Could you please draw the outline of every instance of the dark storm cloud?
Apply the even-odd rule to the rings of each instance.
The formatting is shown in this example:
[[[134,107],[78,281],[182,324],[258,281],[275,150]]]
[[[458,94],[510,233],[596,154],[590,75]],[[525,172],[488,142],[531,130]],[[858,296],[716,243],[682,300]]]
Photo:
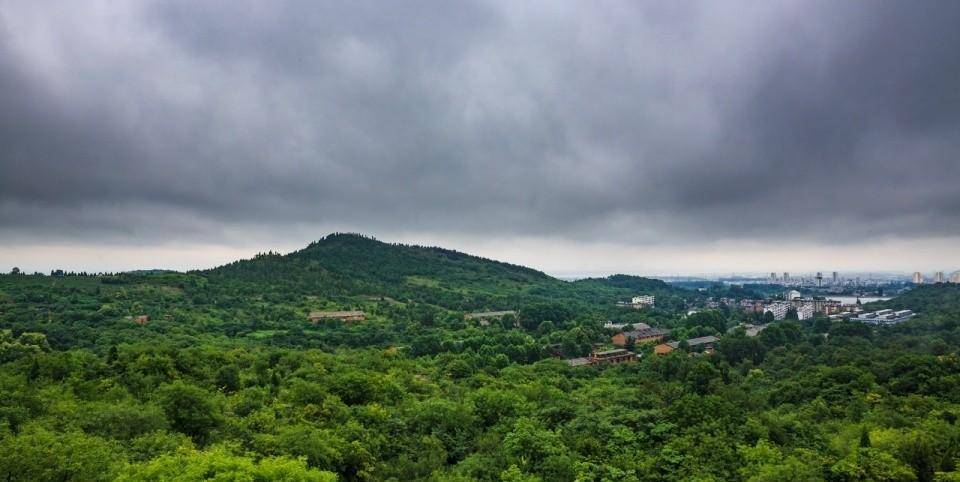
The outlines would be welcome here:
[[[585,4],[506,2],[163,2],[79,4],[25,1],[4,3],[0,10],[0,228],[0,239],[221,239],[229,229],[282,233],[289,226],[348,226],[458,234],[489,233],[613,239],[638,242],[797,236],[839,243],[852,231],[863,237],[960,235],[960,165],[960,3],[757,2],[733,5],[716,2],[604,2]]]

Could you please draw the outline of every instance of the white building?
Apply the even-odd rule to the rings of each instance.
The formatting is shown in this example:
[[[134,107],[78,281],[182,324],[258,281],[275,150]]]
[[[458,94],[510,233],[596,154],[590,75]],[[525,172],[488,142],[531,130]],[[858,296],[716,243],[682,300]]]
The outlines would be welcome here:
[[[793,303],[781,301],[778,301],[767,304],[764,308],[764,312],[769,312],[773,314],[775,320],[783,320],[791,309],[795,310],[799,320],[805,320],[813,317],[815,311],[814,303]]]
[[[634,296],[630,303],[636,307],[642,307],[649,306],[651,307],[655,305],[655,296],[651,295],[641,295],[637,296]]]
[[[791,304],[786,302],[772,302],[774,303],[767,304],[764,309],[764,312],[771,312],[775,320],[783,320],[791,307]]]
[[[631,324],[629,323],[615,323],[608,321],[602,326],[605,328],[621,330],[627,329],[628,330],[647,330],[651,328],[648,324],[640,322]]]
[[[921,272],[914,272],[912,276],[912,282],[915,284],[922,284],[924,280]]]
[[[786,295],[786,299],[789,300],[796,300],[802,298],[802,294],[799,291],[795,290],[790,290]]]
[[[937,271],[934,276],[934,283],[942,283],[945,281],[944,274],[942,271]]]
[[[850,319],[853,320],[875,325],[884,325],[900,323],[909,319],[915,315],[911,310],[905,310],[895,311],[891,309],[886,309],[873,312],[863,313],[856,317]]]

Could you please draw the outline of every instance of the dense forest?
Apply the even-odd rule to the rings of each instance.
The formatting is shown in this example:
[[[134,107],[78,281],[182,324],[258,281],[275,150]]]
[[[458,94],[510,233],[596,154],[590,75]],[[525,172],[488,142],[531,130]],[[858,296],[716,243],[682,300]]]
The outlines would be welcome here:
[[[129,273],[109,275],[0,275],[0,480],[225,480],[784,481],[960,481],[960,287],[943,284],[924,286],[877,306],[914,309],[920,316],[897,326],[879,327],[821,317],[773,322],[753,338],[737,326],[762,321],[758,316],[727,309],[687,314],[708,295],[750,297],[749,291],[716,286],[705,292],[677,288],[660,281],[621,275],[565,283],[537,271],[438,248],[395,245],[356,235],[337,233],[289,255],[269,253],[207,271]],[[610,343],[609,321],[669,328],[672,340],[713,334],[721,339],[712,355],[682,349],[656,356],[649,345],[637,346],[639,361],[614,365],[572,367],[563,359],[587,354]],[[364,321],[306,320],[313,310],[363,310]],[[638,310],[616,306],[636,294],[655,294],[657,307]],[[515,310],[487,324],[464,315],[486,310]]]

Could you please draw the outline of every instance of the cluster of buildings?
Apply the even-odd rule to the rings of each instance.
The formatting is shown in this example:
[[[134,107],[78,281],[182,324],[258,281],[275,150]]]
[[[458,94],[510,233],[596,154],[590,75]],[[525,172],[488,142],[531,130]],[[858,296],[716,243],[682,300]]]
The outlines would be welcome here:
[[[604,328],[629,329],[611,336],[611,342],[619,348],[605,350],[595,349],[590,356],[568,359],[567,363],[571,366],[582,366],[625,363],[639,359],[640,355],[623,347],[628,345],[628,341],[632,339],[636,344],[658,342],[669,334],[669,330],[654,328],[644,323],[626,324],[606,323]],[[690,356],[708,355],[714,353],[715,346],[719,339],[714,335],[691,338],[683,341],[672,341],[659,344],[653,347],[653,352],[658,355],[666,355],[684,346],[690,352]],[[744,329],[746,336],[755,337],[767,327],[767,325],[741,324],[740,327]]]
[[[823,272],[816,272],[815,276],[811,277],[792,277],[788,272],[784,272],[780,277],[776,272],[771,272],[768,281],[771,284],[798,285],[813,285],[820,287],[825,285],[834,286],[841,286],[850,283],[845,279],[840,277],[838,271],[833,271],[829,277],[824,276]]]
[[[871,312],[851,313],[853,312],[842,313],[831,316],[832,319],[847,318],[853,321],[857,321],[875,325],[888,325],[900,323],[912,318],[916,314],[911,310],[900,310],[896,311],[892,309],[884,309],[875,312]]]
[[[949,277],[950,278],[945,277],[944,272],[940,271],[935,272],[931,278],[927,278],[919,271],[913,273],[911,281],[914,284],[920,285],[926,283],[928,279],[933,283],[944,283],[948,281],[951,283],[956,283],[960,284],[960,271],[953,272]]]
[[[811,319],[815,313],[821,313],[829,315],[842,312],[845,306],[840,301],[817,298],[804,298],[799,291],[791,290],[784,295],[784,300],[768,300],[721,298],[706,301],[707,308],[717,309],[724,305],[731,308],[739,309],[746,312],[759,313],[771,312],[776,320],[783,320],[790,310],[795,310],[799,320]]]
[[[801,275],[792,275],[787,272],[780,274],[771,272],[768,277],[743,279],[744,283],[763,283],[794,287],[800,287],[838,294],[855,290],[860,290],[867,287],[884,287],[891,288],[902,287],[907,280],[901,275],[861,273],[865,277],[857,276],[846,277],[834,271],[828,274],[824,272],[808,273]]]
[[[699,353],[706,354],[713,354],[716,342],[720,340],[712,335],[710,336],[698,337],[685,340],[687,346],[692,350],[691,355]],[[672,352],[681,346],[681,342],[677,341],[660,344],[654,347],[654,353],[660,355],[664,355]]]
[[[631,330],[622,331],[612,336],[611,341],[613,345],[621,347],[626,346],[631,343],[638,344],[648,343],[662,340],[670,331],[658,328],[654,328],[644,323],[637,323],[633,325]]]
[[[566,360],[568,364],[573,367],[597,365],[617,364],[631,362],[640,358],[639,354],[624,348],[616,348],[611,350],[593,351],[589,357],[580,357]],[[654,354],[665,355],[681,347],[684,343],[692,356],[704,354],[713,354],[716,343],[719,339],[713,335],[688,339],[683,342],[676,341],[659,344],[654,347]],[[661,340],[665,332],[662,332],[657,341]],[[620,333],[614,338],[624,334]]]
[[[784,320],[791,309],[796,311],[798,320],[805,320],[813,317],[814,312],[812,304],[799,304],[799,306],[794,306],[794,303],[789,301],[774,301],[764,306],[763,313],[770,312],[775,320]]]

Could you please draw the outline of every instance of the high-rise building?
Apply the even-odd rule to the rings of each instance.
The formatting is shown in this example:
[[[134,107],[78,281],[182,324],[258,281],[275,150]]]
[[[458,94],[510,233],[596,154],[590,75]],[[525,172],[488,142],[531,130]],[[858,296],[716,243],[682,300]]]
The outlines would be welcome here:
[[[777,277],[775,272],[771,272],[770,275],[770,281],[771,283],[775,283],[777,281]]]
[[[934,283],[943,283],[944,281],[944,273],[941,271],[937,271],[934,275]]]
[[[955,271],[957,272],[952,273],[950,277],[950,282],[952,283],[956,283],[960,284],[960,271]]]
[[[839,279],[837,271],[833,271],[832,274],[832,284],[836,285],[837,284],[838,284]]]
[[[777,302],[770,303],[764,306],[764,312],[771,312],[775,320],[783,320],[785,316],[791,307],[791,303],[779,301]]]
[[[790,279],[789,273],[784,271],[782,280],[787,283]]]
[[[914,272],[912,278],[912,282],[915,284],[922,284],[924,280],[921,272]]]
[[[822,287],[822,285],[823,277],[822,272],[817,272],[816,275],[816,282],[818,287]]]

